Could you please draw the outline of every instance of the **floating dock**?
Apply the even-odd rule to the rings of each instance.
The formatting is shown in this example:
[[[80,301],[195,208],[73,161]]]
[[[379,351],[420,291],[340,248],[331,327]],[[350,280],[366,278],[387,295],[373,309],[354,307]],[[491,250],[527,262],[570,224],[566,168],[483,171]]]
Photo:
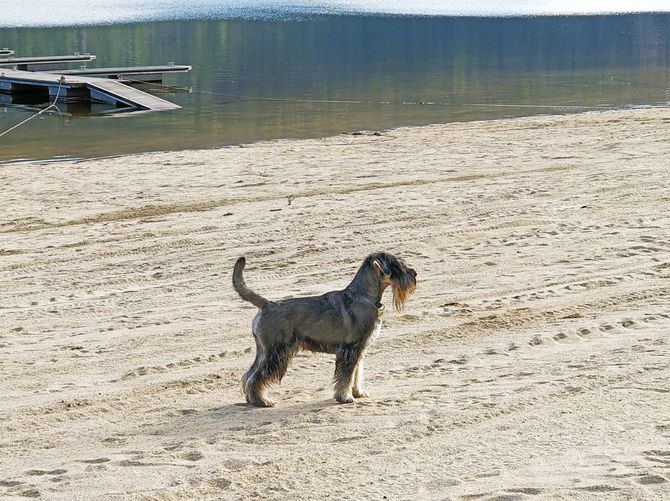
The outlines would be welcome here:
[[[180,106],[133,87],[128,84],[139,82],[162,82],[164,73],[185,72],[191,71],[191,66],[170,64],[163,66],[149,66],[102,68],[92,68],[68,69],[70,64],[85,63],[96,60],[96,55],[78,53],[63,56],[27,57],[10,57],[15,53],[8,49],[0,49],[0,92],[19,97],[15,100],[42,102],[52,101],[57,97],[59,101],[71,103],[78,102],[106,103],[121,108],[129,107],[137,110],[160,111],[179,109]]]
[[[50,71],[68,68],[69,64],[76,63],[84,63],[92,61],[96,59],[96,55],[84,54],[86,55],[74,54],[75,55],[61,56],[29,57],[11,57],[0,60],[0,67],[12,67],[18,70],[31,71]]]
[[[73,75],[62,75],[54,73],[28,71],[0,68],[0,91],[11,93],[43,92],[50,99],[55,99],[57,95],[60,100],[65,101],[75,99],[88,99],[92,101],[108,103],[120,107],[129,107],[141,110],[154,111],[163,111],[179,109],[180,106],[112,79]]]
[[[171,65],[159,66],[118,67],[108,68],[86,68],[70,70],[53,71],[61,75],[71,75],[96,77],[120,80],[124,80],[132,82],[163,82],[163,74],[168,73],[189,72],[193,67],[186,65]]]

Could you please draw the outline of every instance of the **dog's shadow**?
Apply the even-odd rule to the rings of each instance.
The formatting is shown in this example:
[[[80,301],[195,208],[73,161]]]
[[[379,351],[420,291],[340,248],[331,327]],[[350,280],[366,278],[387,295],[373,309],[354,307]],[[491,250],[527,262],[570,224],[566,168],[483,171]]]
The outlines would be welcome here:
[[[261,408],[242,402],[233,403],[200,411],[192,410],[174,415],[163,431],[166,434],[177,434],[186,433],[191,436],[215,436],[226,435],[228,439],[233,435],[251,435],[255,436],[275,430],[279,426],[283,429],[304,426],[306,419],[326,410],[342,409],[344,411],[353,409],[355,405],[342,405],[330,398],[318,401],[310,402],[279,402],[275,407]]]

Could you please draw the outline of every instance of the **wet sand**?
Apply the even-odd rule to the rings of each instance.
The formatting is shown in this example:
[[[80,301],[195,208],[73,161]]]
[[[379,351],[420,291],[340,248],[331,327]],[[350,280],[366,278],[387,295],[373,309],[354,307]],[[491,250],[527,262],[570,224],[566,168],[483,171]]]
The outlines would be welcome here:
[[[285,140],[224,149],[147,154],[75,163],[2,165],[0,232],[0,495],[66,499],[473,499],[661,499],[670,486],[670,110],[656,109],[442,125],[317,140]],[[229,279],[235,258],[247,256],[246,284],[271,300],[320,293],[345,286],[366,254],[382,248],[402,256],[419,272],[419,286],[404,312],[386,311],[381,335],[367,356],[367,378],[371,398],[340,406],[332,400],[333,356],[300,353],[273,394],[278,406],[260,410],[244,405],[238,380],[253,359],[250,323],[255,310],[235,295]]]

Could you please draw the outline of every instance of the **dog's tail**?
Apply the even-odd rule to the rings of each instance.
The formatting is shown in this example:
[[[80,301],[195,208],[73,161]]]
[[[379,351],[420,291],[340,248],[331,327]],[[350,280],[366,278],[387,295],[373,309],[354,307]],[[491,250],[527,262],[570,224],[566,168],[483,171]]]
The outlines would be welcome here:
[[[266,308],[269,303],[269,301],[248,288],[245,283],[242,274],[246,264],[246,260],[244,257],[240,257],[236,262],[234,268],[232,282],[233,280],[233,287],[242,299],[255,305],[260,309]]]

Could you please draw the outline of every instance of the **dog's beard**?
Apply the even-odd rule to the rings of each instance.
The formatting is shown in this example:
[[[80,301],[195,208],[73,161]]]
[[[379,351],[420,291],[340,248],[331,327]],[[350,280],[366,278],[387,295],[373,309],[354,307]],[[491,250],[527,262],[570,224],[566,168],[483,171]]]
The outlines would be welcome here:
[[[401,311],[404,307],[410,296],[415,290],[416,286],[416,282],[413,280],[403,276],[399,281],[393,281],[392,284],[393,301],[394,307],[397,311]]]

